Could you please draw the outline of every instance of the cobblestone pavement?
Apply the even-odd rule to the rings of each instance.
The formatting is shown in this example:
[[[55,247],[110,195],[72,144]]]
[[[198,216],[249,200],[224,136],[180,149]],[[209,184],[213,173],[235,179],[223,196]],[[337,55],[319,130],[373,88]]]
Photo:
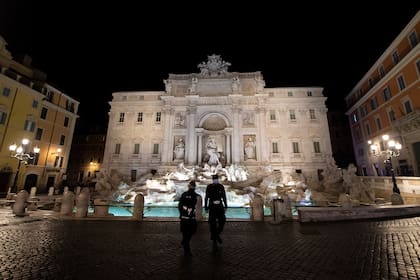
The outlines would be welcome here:
[[[0,279],[200,279],[381,279],[420,279],[420,217],[375,221],[362,221],[308,224],[293,222],[274,224],[267,222],[250,222],[228,221],[222,236],[224,242],[215,249],[209,239],[208,224],[204,222],[200,223],[198,230],[192,241],[193,257],[184,257],[180,242],[179,222],[149,221],[145,222],[109,220],[64,220],[53,216],[45,217],[24,217],[20,222],[12,223],[16,218],[0,218],[0,221],[8,219],[9,223],[0,223]]]

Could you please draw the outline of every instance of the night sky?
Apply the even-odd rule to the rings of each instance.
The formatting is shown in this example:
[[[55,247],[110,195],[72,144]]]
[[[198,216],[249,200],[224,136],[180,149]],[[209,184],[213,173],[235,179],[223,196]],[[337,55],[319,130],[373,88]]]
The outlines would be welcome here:
[[[415,1],[401,1],[376,9],[360,5],[333,4],[323,7],[299,3],[294,7],[273,0],[271,4],[239,2],[235,5],[214,1],[203,4],[170,4],[177,1],[155,2],[143,1],[92,1],[55,1],[40,4],[36,1],[0,0],[0,35],[4,37],[13,56],[17,58],[23,54],[29,54],[32,58],[32,65],[47,73],[49,83],[81,102],[77,132],[84,132],[99,126],[104,133],[107,126],[107,114],[112,92],[130,90],[164,90],[163,80],[171,73],[198,73],[197,63],[207,60],[207,55],[220,54],[224,60],[232,64],[228,71],[246,72],[261,71],[265,78],[267,87],[296,86],[324,86],[324,95],[328,96],[327,107],[344,111],[344,98],[414,16],[420,7]]]

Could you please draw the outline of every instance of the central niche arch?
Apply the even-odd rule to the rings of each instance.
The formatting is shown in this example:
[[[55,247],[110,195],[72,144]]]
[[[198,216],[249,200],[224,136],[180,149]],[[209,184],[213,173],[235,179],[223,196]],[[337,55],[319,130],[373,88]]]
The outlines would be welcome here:
[[[231,126],[229,125],[229,121],[224,115],[217,113],[212,113],[205,115],[202,119],[198,126],[208,131],[220,131],[225,129],[225,128]]]

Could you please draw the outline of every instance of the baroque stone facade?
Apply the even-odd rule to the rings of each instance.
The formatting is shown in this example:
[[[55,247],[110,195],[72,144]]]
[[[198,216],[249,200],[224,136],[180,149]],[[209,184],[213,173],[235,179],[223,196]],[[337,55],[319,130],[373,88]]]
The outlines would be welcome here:
[[[201,168],[207,164],[212,165],[220,164],[224,167],[236,164],[247,167],[250,171],[268,167],[272,169],[292,173],[298,172],[315,173],[325,168],[332,155],[325,103],[326,99],[322,93],[323,88],[317,87],[266,88],[262,73],[258,72],[244,73],[228,72],[229,63],[224,61],[217,55],[210,55],[207,62],[199,63],[200,73],[184,74],[170,74],[165,82],[165,91],[114,92],[111,104],[103,167],[104,171],[116,170],[135,181],[136,177],[153,169],[163,172],[174,170],[182,163],[186,166]]]

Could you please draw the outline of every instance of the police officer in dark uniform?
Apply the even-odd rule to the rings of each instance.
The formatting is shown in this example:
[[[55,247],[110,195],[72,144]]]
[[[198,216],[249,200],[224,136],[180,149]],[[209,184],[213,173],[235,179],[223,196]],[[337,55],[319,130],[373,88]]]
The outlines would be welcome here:
[[[209,184],[206,189],[205,200],[205,210],[209,212],[208,221],[210,227],[211,239],[216,245],[216,241],[222,244],[222,239],[220,238],[220,234],[223,230],[224,225],[226,221],[225,212],[228,206],[226,196],[225,190],[223,185],[219,183],[218,179],[218,175],[213,175],[213,183]]]
[[[181,243],[184,249],[184,254],[187,256],[191,256],[190,241],[193,235],[197,229],[197,223],[196,219],[195,210],[198,195],[195,191],[196,184],[194,180],[191,180],[188,185],[188,190],[182,194],[178,204],[179,214],[180,212],[180,229],[182,233],[182,239]]]

